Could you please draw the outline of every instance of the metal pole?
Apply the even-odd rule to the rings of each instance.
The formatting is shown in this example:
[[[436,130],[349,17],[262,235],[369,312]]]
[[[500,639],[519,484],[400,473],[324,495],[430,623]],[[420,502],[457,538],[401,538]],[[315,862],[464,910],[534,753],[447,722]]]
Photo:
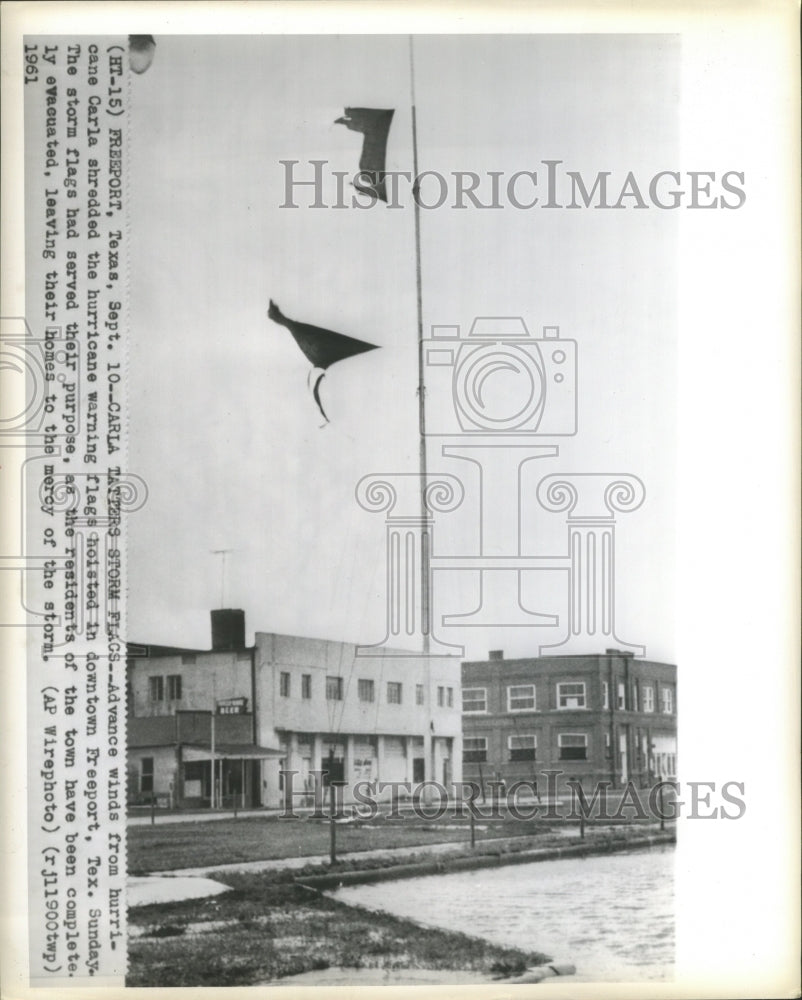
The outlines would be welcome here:
[[[210,747],[211,777],[210,804],[211,811],[215,809],[216,797],[215,789],[216,781],[215,741],[215,712],[213,708],[211,712],[211,728]]]
[[[617,749],[615,743],[615,705],[616,693],[614,687],[613,661],[611,655],[608,660],[608,694],[610,718],[609,723],[610,747],[610,776],[613,789],[617,784]]]
[[[225,609],[226,605],[226,555],[235,550],[231,549],[220,549],[218,550],[209,550],[214,554],[221,555],[221,598],[220,607]]]
[[[431,616],[431,595],[430,591],[431,571],[430,539],[428,532],[428,510],[426,502],[427,472],[426,429],[425,415],[424,342],[422,302],[421,237],[419,194],[417,179],[419,175],[418,159],[413,40],[410,35],[409,44],[411,115],[412,134],[414,219],[415,233],[416,298],[417,314],[418,358],[419,463],[420,472],[421,530],[421,628],[424,657],[428,655],[430,648]],[[431,719],[431,707],[428,713]]]
[[[180,732],[180,728],[181,710],[177,710],[175,714],[176,758],[176,779],[174,800],[172,804],[178,809],[183,798],[184,784],[184,766]]]
[[[151,825],[155,825],[155,805],[156,799],[155,794],[156,793],[152,792],[150,802],[150,811]]]
[[[335,813],[336,804],[335,789],[332,777],[333,773],[334,751],[331,747],[329,754],[329,787],[330,809],[330,865],[335,865],[337,861],[336,854],[336,836]]]
[[[663,795],[664,787],[661,780],[659,791],[659,796],[660,818],[660,827],[661,831],[665,831],[665,820],[663,804]]]
[[[470,829],[471,849],[475,848],[476,839],[475,828],[475,816],[473,811],[469,805],[470,821]]]

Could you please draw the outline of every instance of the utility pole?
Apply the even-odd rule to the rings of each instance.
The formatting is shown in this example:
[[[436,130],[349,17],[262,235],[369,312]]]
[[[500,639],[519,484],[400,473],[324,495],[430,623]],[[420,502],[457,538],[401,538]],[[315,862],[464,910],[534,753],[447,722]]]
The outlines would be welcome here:
[[[336,850],[336,827],[335,822],[336,800],[336,792],[333,779],[334,750],[332,746],[329,751],[329,772],[328,770],[329,782],[330,816],[330,865],[333,866],[337,863]]]
[[[214,810],[216,801],[216,793],[215,789],[216,783],[215,735],[215,710],[214,706],[210,713],[211,717],[210,751],[211,765],[211,781],[210,804],[211,810]]]
[[[213,674],[212,679],[212,708],[210,713],[211,717],[210,736],[211,779],[210,809],[214,810],[216,803],[216,769],[215,746],[215,726],[216,704],[216,680]]]

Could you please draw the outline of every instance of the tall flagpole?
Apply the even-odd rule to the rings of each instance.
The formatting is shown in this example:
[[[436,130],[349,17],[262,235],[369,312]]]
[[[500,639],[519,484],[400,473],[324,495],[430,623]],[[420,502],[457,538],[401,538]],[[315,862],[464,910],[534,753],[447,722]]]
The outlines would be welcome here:
[[[409,35],[411,114],[414,180],[413,189],[415,243],[418,361],[419,463],[420,481],[421,551],[420,557],[421,599],[421,624],[427,711],[429,723],[429,731],[424,738],[424,747],[428,736],[429,744],[428,776],[425,769],[424,778],[435,779],[435,767],[433,705],[429,655],[432,617],[431,594],[431,540],[426,499],[427,482],[426,423],[425,416],[424,342],[422,298],[421,239],[419,191],[419,176],[417,138],[413,36]],[[429,796],[427,787],[426,800]]]
[[[413,36],[409,35],[409,46],[413,169],[413,187],[415,246],[418,358],[418,389],[420,494],[421,516],[421,626],[424,656],[428,656],[430,648],[431,614],[430,570],[431,564],[430,537],[428,530],[428,510],[426,502],[427,474],[424,362],[424,341],[422,303],[421,251],[418,156],[413,41]]]

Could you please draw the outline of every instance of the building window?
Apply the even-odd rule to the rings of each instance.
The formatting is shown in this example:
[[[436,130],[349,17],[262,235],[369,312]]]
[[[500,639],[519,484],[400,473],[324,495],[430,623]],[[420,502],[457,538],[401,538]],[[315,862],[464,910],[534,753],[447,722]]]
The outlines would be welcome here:
[[[361,702],[374,702],[374,681],[371,679],[358,679],[358,697]]]
[[[620,710],[626,710],[626,687],[624,682],[618,682],[617,689],[617,708]]]
[[[609,685],[607,681],[602,681],[603,701],[603,709],[607,710],[610,706],[609,697]]]
[[[664,686],[661,690],[661,705],[663,714],[673,714],[673,694],[672,689]]]
[[[632,703],[632,710],[637,712],[639,709],[639,683],[636,679],[633,685],[632,694],[633,698]]]
[[[402,700],[402,684],[399,682],[387,682],[387,702],[390,704],[401,704]]]
[[[521,686],[508,686],[507,691],[508,711],[513,712],[531,710],[535,710],[536,706],[535,693],[535,685],[523,685]]]
[[[454,703],[454,691],[452,687],[447,687],[447,707],[452,708]]]
[[[585,686],[584,682],[566,682],[557,684],[557,701],[559,709],[582,709],[586,708]]]
[[[416,705],[424,705],[424,685],[420,684],[416,684]]]
[[[611,734],[607,731],[605,734],[605,756],[609,759],[612,755],[612,751]]]
[[[326,696],[327,700],[332,700],[339,701],[343,699],[343,679],[339,676],[327,676],[326,681]]]
[[[587,735],[583,734],[575,734],[563,733],[558,735],[559,757],[560,760],[587,760]]]
[[[164,701],[164,680],[163,676],[151,676],[149,679],[149,696],[151,702]]]
[[[290,692],[291,676],[289,672],[285,671],[280,671],[280,696],[285,697],[290,697]]]
[[[184,781],[190,781],[207,782],[210,776],[208,771],[209,765],[209,761],[188,761],[184,763]]]
[[[533,734],[522,735],[512,735],[508,737],[509,761],[534,761],[536,758],[536,736]]]
[[[182,696],[182,676],[180,675],[167,675],[167,696],[168,700],[173,701],[181,700]]]
[[[445,691],[444,686],[438,686],[437,691],[437,703],[439,707],[444,707],[445,703]]]
[[[644,685],[642,690],[643,700],[643,711],[649,713],[654,712],[654,688],[650,685]]]
[[[303,699],[311,699],[312,695],[312,678],[311,674],[302,674],[301,681],[301,691]]]
[[[463,714],[476,713],[486,713],[487,709],[486,688],[465,688],[462,693]]]
[[[152,793],[154,788],[154,757],[145,757],[141,759],[140,776],[140,791],[144,793]]]
[[[487,758],[487,737],[463,737],[463,762],[470,763],[474,762],[477,763],[486,762]]]

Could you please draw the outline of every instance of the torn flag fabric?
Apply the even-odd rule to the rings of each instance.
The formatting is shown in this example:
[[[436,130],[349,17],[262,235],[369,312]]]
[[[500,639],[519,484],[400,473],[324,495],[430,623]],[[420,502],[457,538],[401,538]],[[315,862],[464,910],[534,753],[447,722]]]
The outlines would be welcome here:
[[[270,299],[268,317],[278,324],[287,328],[306,357],[316,369],[320,369],[323,373],[314,382],[313,395],[323,417],[328,421],[322,405],[319,393],[320,384],[325,374],[326,369],[337,362],[362,353],[377,349],[378,345],[371,344],[327,329],[296,321],[285,316],[274,302]]]
[[[387,202],[386,181],[386,152],[389,131],[394,113],[393,109],[346,108],[344,116],[336,119],[335,123],[344,124],[348,129],[363,133],[363,145],[359,163],[360,173],[354,183],[357,190]]]

